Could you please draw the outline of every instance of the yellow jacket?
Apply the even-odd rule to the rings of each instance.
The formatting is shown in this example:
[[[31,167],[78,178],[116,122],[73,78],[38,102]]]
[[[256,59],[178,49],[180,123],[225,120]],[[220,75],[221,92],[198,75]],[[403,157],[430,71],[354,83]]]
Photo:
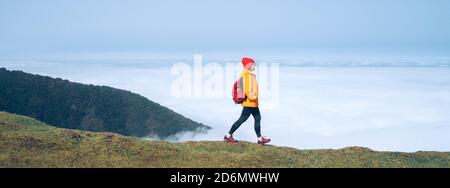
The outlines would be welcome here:
[[[242,104],[242,106],[247,107],[258,107],[258,87],[257,83],[256,76],[255,74],[251,73],[251,71],[244,69],[240,76],[244,81],[244,88],[245,96],[247,97],[245,101]]]

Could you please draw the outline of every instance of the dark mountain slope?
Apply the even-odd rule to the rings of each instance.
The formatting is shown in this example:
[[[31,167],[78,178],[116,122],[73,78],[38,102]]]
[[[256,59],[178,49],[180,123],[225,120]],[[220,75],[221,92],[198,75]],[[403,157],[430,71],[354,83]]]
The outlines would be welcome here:
[[[165,137],[183,131],[195,131],[208,129],[208,126],[193,121],[183,116],[140,95],[127,91],[104,86],[98,86],[76,83],[61,79],[25,73],[20,71],[9,71],[0,67],[0,111],[5,111],[30,116],[49,124],[64,128],[79,129],[93,131],[105,131],[119,133],[124,135],[141,136],[145,136],[149,134]]]

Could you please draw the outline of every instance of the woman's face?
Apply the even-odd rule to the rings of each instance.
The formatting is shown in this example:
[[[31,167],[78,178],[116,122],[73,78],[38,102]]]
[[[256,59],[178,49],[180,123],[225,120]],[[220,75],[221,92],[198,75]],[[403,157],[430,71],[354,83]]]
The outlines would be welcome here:
[[[250,63],[246,65],[246,69],[251,70],[249,71],[254,71],[255,69],[255,64],[254,63]]]

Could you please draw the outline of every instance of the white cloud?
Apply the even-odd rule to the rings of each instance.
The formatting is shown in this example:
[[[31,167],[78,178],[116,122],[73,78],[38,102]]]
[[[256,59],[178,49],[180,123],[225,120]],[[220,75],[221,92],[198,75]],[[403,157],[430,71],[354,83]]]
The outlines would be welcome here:
[[[336,148],[354,145],[369,147],[379,150],[398,150],[402,151],[433,150],[450,151],[450,116],[450,68],[416,67],[312,67],[280,66],[280,98],[278,108],[262,110],[262,133],[273,138],[273,144],[303,148]],[[198,135],[184,134],[176,135],[176,140],[220,140],[240,114],[241,107],[235,104],[228,98],[207,98],[177,99],[170,95],[170,84],[176,77],[170,74],[170,66],[165,67],[137,66],[132,67],[102,64],[72,64],[68,65],[30,62],[21,64],[0,62],[2,67],[68,79],[77,82],[110,86],[133,91],[170,108],[196,121],[207,124],[213,128],[209,133]],[[236,138],[254,141],[253,120],[251,116],[235,134]]]

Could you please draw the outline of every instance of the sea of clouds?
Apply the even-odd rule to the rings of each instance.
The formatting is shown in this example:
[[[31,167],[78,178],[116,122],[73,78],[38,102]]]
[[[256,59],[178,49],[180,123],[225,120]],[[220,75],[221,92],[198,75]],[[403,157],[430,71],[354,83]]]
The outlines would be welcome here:
[[[279,62],[279,96],[278,105],[274,108],[261,109],[263,134],[273,139],[273,145],[288,146],[302,149],[331,148],[338,148],[358,145],[378,150],[401,151],[434,150],[439,151],[450,151],[450,74],[449,61],[400,61],[391,62],[369,61],[358,63],[341,61],[329,62]],[[105,85],[127,90],[140,94],[194,120],[208,125],[214,128],[205,134],[191,133],[181,133],[170,138],[171,141],[204,140],[221,140],[235,120],[239,117],[242,107],[233,103],[230,96],[219,98],[175,98],[171,93],[171,84],[178,76],[171,74],[171,66],[181,61],[142,60],[136,61],[117,61],[105,60],[87,61],[1,60],[0,67],[66,79],[87,84]],[[253,125],[253,119],[251,116],[234,135],[238,139],[256,141]],[[261,105],[266,101],[260,100]],[[193,60],[185,59],[189,63]],[[265,93],[261,93],[263,100]]]

